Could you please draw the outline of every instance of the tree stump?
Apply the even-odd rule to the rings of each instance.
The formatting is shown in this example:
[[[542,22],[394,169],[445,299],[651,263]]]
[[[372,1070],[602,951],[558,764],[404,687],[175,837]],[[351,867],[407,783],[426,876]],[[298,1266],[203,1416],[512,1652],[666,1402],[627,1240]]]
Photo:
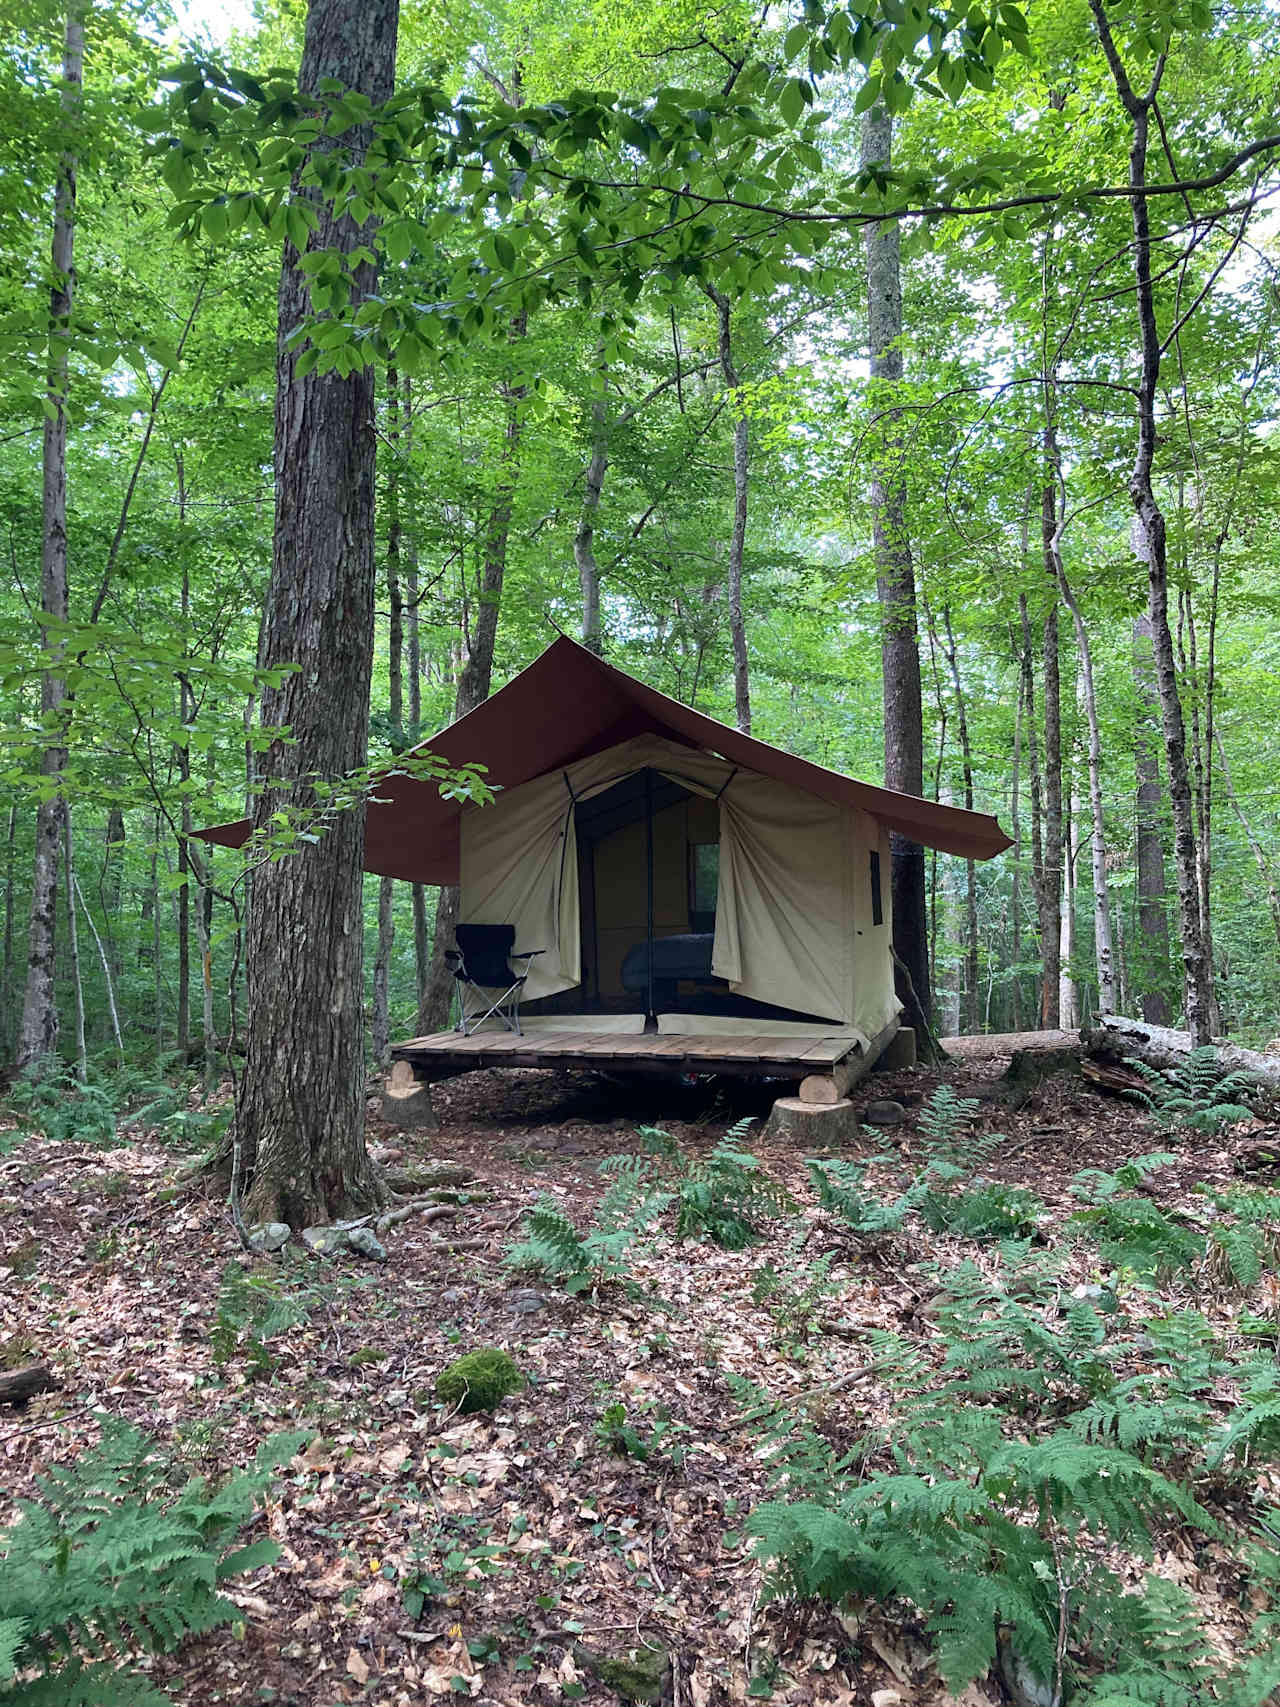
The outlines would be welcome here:
[[[776,1100],[763,1130],[763,1136],[767,1141],[780,1139],[803,1146],[817,1148],[851,1142],[859,1137],[860,1125],[853,1103],[847,1099],[821,1104],[788,1097]]]
[[[417,1077],[411,1064],[400,1059],[392,1065],[384,1087],[381,1108],[383,1120],[402,1130],[435,1131],[437,1124],[430,1094],[430,1083]]]

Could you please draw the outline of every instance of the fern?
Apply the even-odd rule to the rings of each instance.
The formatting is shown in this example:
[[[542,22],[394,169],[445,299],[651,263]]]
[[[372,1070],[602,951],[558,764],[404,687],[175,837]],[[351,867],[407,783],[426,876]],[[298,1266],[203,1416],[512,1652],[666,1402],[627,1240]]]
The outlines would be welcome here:
[[[100,1445],[72,1467],[57,1467],[42,1480],[38,1499],[19,1502],[20,1520],[0,1536],[0,1683],[24,1673],[39,1674],[12,1686],[3,1698],[17,1707],[64,1707],[71,1703],[158,1704],[170,1699],[115,1658],[125,1646],[160,1653],[232,1619],[236,1610],[217,1590],[227,1578],[272,1562],[279,1550],[268,1538],[237,1547],[237,1533],[250,1518],[274,1471],[298,1451],[306,1436],[280,1436],[263,1444],[254,1466],[213,1490],[199,1477],[175,1493],[170,1485],[170,1464],[139,1431],[107,1418]]]
[[[759,1221],[792,1211],[796,1207],[789,1193],[769,1176],[756,1157],[741,1146],[753,1119],[749,1117],[736,1123],[705,1158],[686,1158],[671,1135],[662,1128],[641,1127],[638,1134],[676,1203],[676,1235],[680,1238],[706,1237],[724,1249],[741,1250],[762,1237]]]
[[[1252,1118],[1253,1112],[1245,1100],[1254,1090],[1246,1074],[1236,1072],[1222,1073],[1214,1046],[1208,1045],[1193,1049],[1185,1062],[1164,1073],[1136,1059],[1128,1062],[1146,1082],[1146,1091],[1130,1093],[1153,1113],[1164,1132],[1173,1135],[1189,1131],[1204,1134],[1217,1134],[1228,1124]]]
[[[876,1198],[866,1187],[865,1178],[870,1163],[822,1159],[806,1161],[806,1167],[820,1207],[838,1215],[857,1238],[872,1244],[886,1240],[896,1234],[921,1194],[910,1190],[887,1204]]]
[[[635,1245],[668,1208],[674,1196],[655,1179],[651,1163],[643,1157],[615,1156],[601,1165],[611,1181],[597,1208],[592,1228],[582,1234],[551,1197],[543,1196],[525,1218],[525,1238],[509,1249],[505,1259],[510,1267],[537,1272],[559,1282],[569,1293],[582,1293],[595,1286],[615,1283],[638,1292],[626,1265]]]

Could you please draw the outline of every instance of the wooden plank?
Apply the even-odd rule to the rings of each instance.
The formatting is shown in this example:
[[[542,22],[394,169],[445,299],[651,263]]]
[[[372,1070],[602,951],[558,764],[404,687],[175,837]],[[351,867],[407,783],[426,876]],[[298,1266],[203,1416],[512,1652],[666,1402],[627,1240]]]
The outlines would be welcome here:
[[[796,1059],[814,1063],[833,1064],[844,1059],[848,1055],[860,1049],[860,1045],[853,1039],[836,1037],[826,1037],[815,1040],[809,1048],[797,1051]]]

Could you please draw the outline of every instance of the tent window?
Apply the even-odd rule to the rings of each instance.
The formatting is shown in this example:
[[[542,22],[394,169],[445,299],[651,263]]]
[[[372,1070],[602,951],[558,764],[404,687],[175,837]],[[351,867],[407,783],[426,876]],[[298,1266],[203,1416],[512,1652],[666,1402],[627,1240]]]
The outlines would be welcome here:
[[[873,926],[881,926],[883,922],[883,911],[881,887],[881,864],[879,851],[871,851],[870,856],[870,871],[872,922]]]
[[[719,842],[705,842],[690,844],[690,926],[696,932],[714,931],[719,879]]]

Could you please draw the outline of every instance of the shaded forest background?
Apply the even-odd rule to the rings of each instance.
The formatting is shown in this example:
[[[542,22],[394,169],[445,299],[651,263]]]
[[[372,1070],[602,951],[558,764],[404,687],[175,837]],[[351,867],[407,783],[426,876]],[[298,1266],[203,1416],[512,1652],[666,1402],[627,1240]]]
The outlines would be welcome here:
[[[985,868],[929,855],[925,875],[934,1011],[942,1033],[1075,1024],[1105,1005],[1176,1023],[1184,1000],[1175,887],[1181,856],[1212,964],[1213,1028],[1258,1043],[1274,1034],[1280,964],[1277,876],[1277,241],[1273,153],[1261,149],[1220,185],[1195,189],[1270,123],[1277,104],[1271,8],[1152,10],[1167,58],[1151,147],[1154,176],[1187,190],[1160,197],[1152,266],[1162,357],[1155,402],[1154,488],[1167,525],[1169,611],[1193,805],[1194,869],[1176,849],[1147,606],[1148,550],[1131,494],[1140,349],[1130,202],[1079,195],[1082,184],[1124,184],[1133,135],[1086,5],[1058,0],[1033,11],[1025,54],[1007,48],[1026,26],[1011,5],[978,37],[990,71],[897,97],[892,76],[814,60],[806,24],[741,6],[556,7],[530,3],[405,10],[397,75],[514,111],[589,87],[699,118],[690,91],[731,89],[751,52],[773,70],[754,92],[774,129],[752,144],[793,211],[763,233],[731,201],[627,274],[584,240],[573,285],[445,319],[443,334],[400,330],[376,383],[378,580],[371,758],[394,757],[496,688],[564,629],[667,693],[823,764],[877,781],[883,773],[882,634],[871,498],[875,480],[898,488],[916,583],[926,794],[999,814],[1016,847]],[[67,106],[64,10],[27,4],[0,54],[0,511],[10,572],[3,598],[1,1059],[13,1060],[23,1000],[39,800],[60,796],[56,990],[67,1057],[83,1012],[85,1059],[205,1056],[231,1036],[244,885],[240,856],[185,840],[193,827],[242,815],[261,751],[259,633],[273,546],[272,440],[280,247],[253,224],[249,169],[197,206],[156,91],[173,86],[177,27],[159,8],[85,7],[84,97]],[[474,217],[466,168],[428,180],[384,241],[400,300],[431,305],[461,279],[518,274],[546,187],[514,173],[505,217]],[[893,123],[893,192],[988,213],[903,220],[901,378],[868,365],[867,227],[804,215],[857,170],[870,110]],[[430,972],[436,893],[366,879],[366,1002],[371,1056],[440,1014]],[[69,620],[41,622],[42,433],[58,336],[66,354]],[[262,80],[300,54],[303,8],[268,5],[224,57]],[[75,305],[51,334],[53,197],[74,155]],[[643,133],[596,151],[597,180],[626,190],[647,145]],[[66,763],[49,776],[50,717],[62,718]],[[67,704],[41,704],[55,654]]]

